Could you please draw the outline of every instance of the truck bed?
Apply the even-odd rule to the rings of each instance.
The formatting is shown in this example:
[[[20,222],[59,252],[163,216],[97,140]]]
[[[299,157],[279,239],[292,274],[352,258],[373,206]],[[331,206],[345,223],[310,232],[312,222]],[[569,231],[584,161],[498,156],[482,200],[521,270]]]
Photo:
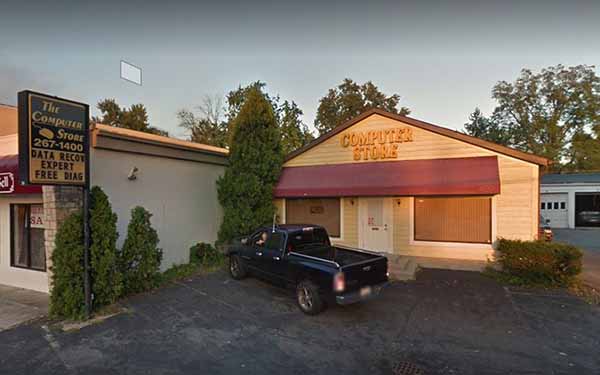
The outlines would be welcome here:
[[[368,253],[340,247],[332,246],[328,246],[326,247],[310,248],[299,251],[295,251],[298,253],[322,259],[336,262],[342,267],[362,262],[380,257],[380,256],[374,253]]]

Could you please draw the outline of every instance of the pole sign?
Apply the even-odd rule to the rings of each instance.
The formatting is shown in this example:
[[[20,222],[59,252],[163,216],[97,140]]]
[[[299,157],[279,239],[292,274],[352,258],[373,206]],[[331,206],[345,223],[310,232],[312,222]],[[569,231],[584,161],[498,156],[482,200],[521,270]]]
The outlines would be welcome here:
[[[19,123],[19,171],[21,184],[64,185],[85,186],[89,181],[89,105],[30,91],[23,91],[18,93]]]

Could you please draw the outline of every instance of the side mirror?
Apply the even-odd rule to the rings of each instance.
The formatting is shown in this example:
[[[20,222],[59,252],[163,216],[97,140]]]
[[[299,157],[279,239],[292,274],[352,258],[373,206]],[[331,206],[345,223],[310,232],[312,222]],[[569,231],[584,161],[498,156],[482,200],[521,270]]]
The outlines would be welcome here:
[[[248,243],[248,238],[246,237],[241,239],[241,243],[245,245]]]

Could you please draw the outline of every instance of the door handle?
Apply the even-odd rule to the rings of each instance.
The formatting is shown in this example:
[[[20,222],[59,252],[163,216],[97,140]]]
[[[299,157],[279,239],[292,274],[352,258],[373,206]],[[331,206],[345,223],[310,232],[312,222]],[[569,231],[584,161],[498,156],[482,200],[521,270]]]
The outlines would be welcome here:
[[[261,252],[256,252],[256,255],[261,256],[264,254]]]
[[[280,257],[276,256],[272,258],[274,259],[273,260],[279,261],[280,259]]]

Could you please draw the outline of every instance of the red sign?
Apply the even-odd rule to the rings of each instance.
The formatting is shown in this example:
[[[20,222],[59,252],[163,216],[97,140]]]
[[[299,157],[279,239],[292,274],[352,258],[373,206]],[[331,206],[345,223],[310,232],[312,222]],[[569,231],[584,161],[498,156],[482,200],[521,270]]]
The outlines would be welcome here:
[[[13,173],[9,172],[3,172],[5,173],[0,173],[0,194],[9,194],[14,192],[15,185],[14,184],[14,178]]]

